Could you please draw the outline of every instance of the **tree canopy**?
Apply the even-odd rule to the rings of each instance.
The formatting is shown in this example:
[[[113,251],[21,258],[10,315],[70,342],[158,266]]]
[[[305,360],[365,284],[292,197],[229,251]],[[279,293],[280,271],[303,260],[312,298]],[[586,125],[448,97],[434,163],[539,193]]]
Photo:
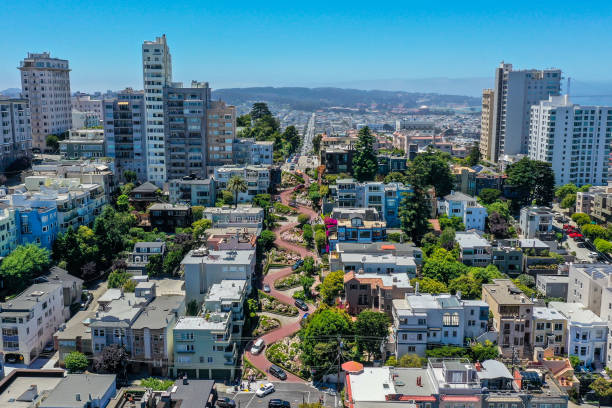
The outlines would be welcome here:
[[[329,273],[324,279],[320,286],[319,291],[323,301],[329,305],[333,305],[335,298],[341,294],[344,288],[344,272],[341,270],[337,270]]]
[[[355,146],[355,153],[353,157],[353,175],[359,182],[374,180],[378,170],[378,163],[376,153],[374,149],[375,138],[371,133],[369,128],[366,126],[359,130],[358,140]]]
[[[380,356],[381,352],[381,346],[388,336],[389,317],[383,312],[379,312],[370,310],[363,310],[357,317],[354,326],[358,350],[361,352],[367,352],[369,356]]]
[[[400,203],[399,213],[402,231],[411,238],[414,243],[419,245],[423,236],[427,233],[430,228],[429,220],[430,212],[430,207],[424,192],[420,187],[415,185],[413,194],[404,196]]]
[[[449,167],[450,155],[429,148],[426,152],[418,154],[410,164],[408,171],[410,182],[413,186],[419,186],[422,188],[429,186],[433,186],[436,192],[436,196],[441,197],[448,195],[453,188],[454,178]]]
[[[64,358],[64,364],[69,373],[80,373],[86,370],[89,365],[89,362],[86,356],[82,353],[78,351],[74,351],[67,354]]]
[[[532,202],[539,206],[550,206],[554,195],[555,177],[550,163],[532,160],[525,157],[515,163],[509,165],[506,171],[507,177],[506,184],[514,187],[517,197],[512,200],[515,211],[525,206],[531,205]]]
[[[30,284],[31,280],[43,274],[49,267],[51,263],[50,256],[50,252],[46,249],[42,248],[35,244],[28,244],[17,247],[5,257],[0,266],[0,275],[4,282],[4,287],[9,288],[14,292],[19,292]]]

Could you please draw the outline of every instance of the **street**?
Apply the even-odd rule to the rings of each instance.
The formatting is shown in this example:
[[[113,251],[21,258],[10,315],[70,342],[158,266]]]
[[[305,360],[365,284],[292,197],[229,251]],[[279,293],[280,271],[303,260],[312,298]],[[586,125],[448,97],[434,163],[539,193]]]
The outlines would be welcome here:
[[[332,395],[322,392],[308,384],[292,383],[273,382],[276,390],[262,398],[256,396],[254,392],[249,392],[227,393],[219,392],[219,398],[226,397],[236,400],[236,408],[267,408],[268,402],[272,399],[282,399],[290,402],[292,408],[297,408],[299,404],[319,402],[319,398],[323,398],[323,405],[327,407],[335,407],[337,404],[337,396]]]
[[[314,138],[315,134],[315,120],[317,114],[313,113],[308,123],[304,132],[304,137],[300,152],[300,156],[306,156],[312,149],[312,142]]]

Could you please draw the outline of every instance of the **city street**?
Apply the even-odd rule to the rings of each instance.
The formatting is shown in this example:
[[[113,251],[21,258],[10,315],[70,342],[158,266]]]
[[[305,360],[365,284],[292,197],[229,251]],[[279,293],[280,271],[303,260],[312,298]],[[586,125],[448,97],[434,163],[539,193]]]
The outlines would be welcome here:
[[[236,408],[267,408],[270,399],[282,399],[290,402],[292,408],[297,408],[299,404],[318,402],[320,398],[323,398],[323,405],[327,407],[332,407],[337,406],[338,398],[339,397],[322,392],[308,384],[292,383],[273,382],[276,390],[262,398],[256,396],[254,392],[223,393],[219,391],[219,398],[226,397],[236,400]]]

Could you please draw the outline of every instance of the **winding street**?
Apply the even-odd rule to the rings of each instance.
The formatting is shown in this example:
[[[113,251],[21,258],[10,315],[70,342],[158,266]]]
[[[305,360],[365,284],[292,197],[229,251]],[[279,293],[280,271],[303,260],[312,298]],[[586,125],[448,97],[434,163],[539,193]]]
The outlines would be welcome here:
[[[267,333],[261,336],[265,343],[266,347],[284,338],[292,335],[299,331],[301,327],[300,323],[305,313],[313,313],[315,309],[314,305],[309,305],[309,310],[306,312],[299,310],[299,315],[294,322],[282,325],[278,328]],[[294,305],[294,299],[290,296],[274,288],[274,282],[289,275],[293,272],[291,267],[286,267],[267,274],[263,279],[263,283],[270,286],[270,295],[283,303],[290,305]],[[276,235],[275,246],[297,253],[303,258],[307,256],[311,256],[316,257],[315,253],[299,245],[286,241],[281,238],[283,233],[298,225],[298,223],[289,223],[274,229]],[[265,357],[265,348],[257,355],[253,355],[248,348],[245,352],[245,357],[257,368],[267,374],[269,380],[279,381],[274,377],[268,374],[272,363]],[[309,216],[311,220],[317,216],[317,213],[311,208],[303,206],[297,206],[298,211]],[[288,206],[293,189],[289,189],[284,191],[280,194],[281,202]],[[307,382],[287,371],[287,377],[286,382]],[[309,179],[305,175],[307,184]]]

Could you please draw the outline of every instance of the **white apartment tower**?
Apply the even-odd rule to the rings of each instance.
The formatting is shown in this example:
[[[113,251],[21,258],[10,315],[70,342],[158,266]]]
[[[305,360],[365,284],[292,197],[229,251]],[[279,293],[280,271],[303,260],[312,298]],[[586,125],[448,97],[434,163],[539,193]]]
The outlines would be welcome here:
[[[166,175],[164,125],[163,87],[170,85],[172,80],[172,69],[171,56],[165,34],[153,41],[145,41],[142,46],[143,76],[145,97],[146,125],[146,134],[147,176],[149,181],[159,185],[166,181]]]
[[[555,69],[535,70],[537,69],[513,71],[512,64],[507,64],[502,62],[495,72],[495,78],[493,103],[488,114],[491,121],[490,130],[490,137],[485,137],[489,142],[486,158],[496,163],[502,155],[526,154],[528,149],[530,110],[531,106],[538,104],[541,100],[545,100],[552,95],[559,95],[561,88],[561,70]]]
[[[571,104],[568,95],[562,96],[553,96],[531,108],[530,140],[528,152],[530,158],[551,163],[555,176],[556,185],[571,183],[581,186],[586,184],[599,185],[607,184],[610,159],[610,145],[612,141],[612,107],[588,106],[582,106]]]
[[[20,157],[27,157],[31,156],[31,118],[29,105],[27,99],[4,99],[0,96],[0,140],[2,143],[2,149],[0,149],[0,171],[4,171],[7,166]]]
[[[33,147],[42,150],[46,150],[46,136],[53,134],[60,134],[69,130],[72,126],[69,66],[68,60],[52,58],[48,52],[42,53],[30,53],[20,64],[18,68],[21,72],[22,96],[28,99],[31,111],[32,141]]]

